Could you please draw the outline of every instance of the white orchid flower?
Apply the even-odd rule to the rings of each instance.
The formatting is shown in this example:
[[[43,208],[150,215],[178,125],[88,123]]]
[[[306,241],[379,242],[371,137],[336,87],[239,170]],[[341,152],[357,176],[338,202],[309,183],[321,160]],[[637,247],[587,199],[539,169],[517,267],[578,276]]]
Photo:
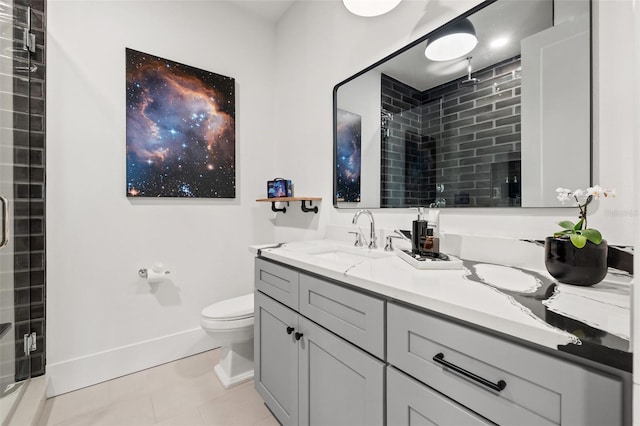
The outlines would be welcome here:
[[[564,188],[560,187],[556,189],[557,194],[557,199],[563,203],[563,204],[567,201],[569,200],[572,195],[571,190]]]

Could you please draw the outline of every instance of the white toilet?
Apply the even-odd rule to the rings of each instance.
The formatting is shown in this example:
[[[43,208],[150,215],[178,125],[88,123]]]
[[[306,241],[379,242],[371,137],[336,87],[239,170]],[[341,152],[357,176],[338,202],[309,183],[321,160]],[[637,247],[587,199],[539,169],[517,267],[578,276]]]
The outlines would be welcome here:
[[[221,346],[220,362],[213,368],[225,389],[253,379],[254,373],[253,360],[254,312],[254,296],[252,292],[246,295],[225,300],[215,303],[203,309],[201,315],[201,326],[208,334],[215,338]]]

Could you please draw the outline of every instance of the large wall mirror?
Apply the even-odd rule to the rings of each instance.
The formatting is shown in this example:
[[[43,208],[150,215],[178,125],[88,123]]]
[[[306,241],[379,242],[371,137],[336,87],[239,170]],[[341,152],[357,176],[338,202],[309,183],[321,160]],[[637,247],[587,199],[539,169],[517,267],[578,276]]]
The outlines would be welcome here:
[[[591,6],[590,0],[493,0],[484,3],[334,87],[334,205],[340,208],[441,207],[559,207],[555,192],[556,187],[586,188],[591,182]],[[477,43],[472,50],[453,59],[430,60],[424,50],[447,33],[475,33]],[[443,51],[446,55],[455,46],[451,45]]]

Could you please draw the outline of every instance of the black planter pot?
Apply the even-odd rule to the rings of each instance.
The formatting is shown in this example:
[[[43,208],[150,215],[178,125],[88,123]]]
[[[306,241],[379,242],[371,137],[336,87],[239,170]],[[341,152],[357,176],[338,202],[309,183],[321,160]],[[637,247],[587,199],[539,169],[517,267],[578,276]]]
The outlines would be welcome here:
[[[584,286],[590,286],[598,283],[603,280],[607,273],[607,265],[608,245],[604,239],[598,246],[588,241],[584,248],[578,249],[571,242],[569,238],[563,238],[547,237],[545,240],[545,264],[549,273],[560,282],[570,284]]]

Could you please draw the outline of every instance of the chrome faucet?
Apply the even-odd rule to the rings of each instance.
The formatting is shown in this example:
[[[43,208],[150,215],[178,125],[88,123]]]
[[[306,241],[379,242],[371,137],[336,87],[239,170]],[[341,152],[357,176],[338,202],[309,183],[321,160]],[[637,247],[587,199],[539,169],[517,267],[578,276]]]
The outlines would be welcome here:
[[[370,222],[370,241],[368,246],[371,250],[377,248],[376,238],[375,231],[375,224],[374,220],[373,215],[369,210],[358,210],[355,214],[352,220],[352,225],[356,225],[360,215],[364,213],[369,218]]]

